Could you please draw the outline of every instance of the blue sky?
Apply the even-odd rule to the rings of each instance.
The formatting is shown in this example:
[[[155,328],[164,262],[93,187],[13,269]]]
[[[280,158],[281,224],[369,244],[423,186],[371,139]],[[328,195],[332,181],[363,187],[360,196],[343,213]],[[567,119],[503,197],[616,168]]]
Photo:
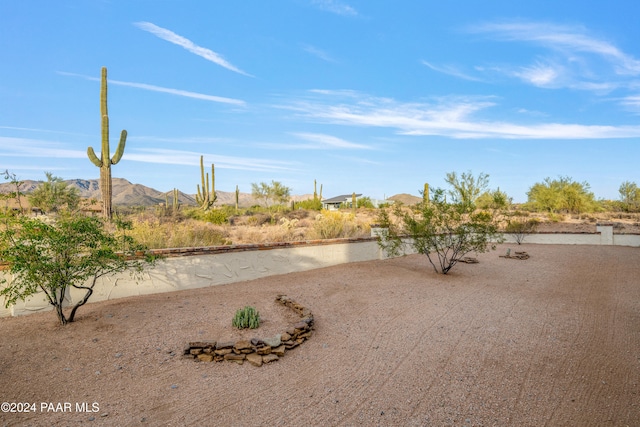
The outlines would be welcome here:
[[[0,170],[8,169],[22,179],[44,179],[45,170],[65,179],[98,179],[99,171],[86,157],[87,146],[100,150],[99,78],[102,65],[108,68],[111,153],[115,151],[121,129],[129,133],[123,159],[112,168],[113,175],[166,192],[174,188],[193,194],[200,179],[199,158],[216,165],[217,190],[250,192],[251,183],[276,180],[292,188],[294,194],[312,193],[315,178],[327,197],[355,192],[378,198],[404,192],[418,195],[424,183],[443,188],[446,172],[489,173],[491,188],[506,191],[516,202],[525,201],[528,188],[547,177],[567,176],[590,185],[597,198],[617,199],[620,183],[629,180],[640,184],[640,28],[637,18],[640,8],[635,0],[496,1],[454,0],[444,2],[353,0],[198,1],[194,0],[34,0],[12,1],[0,1]]]

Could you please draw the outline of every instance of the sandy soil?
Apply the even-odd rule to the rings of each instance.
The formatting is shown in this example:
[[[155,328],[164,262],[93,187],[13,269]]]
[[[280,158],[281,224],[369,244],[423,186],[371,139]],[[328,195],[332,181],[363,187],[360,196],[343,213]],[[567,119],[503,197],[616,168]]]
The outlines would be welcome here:
[[[640,249],[620,247],[531,245],[504,245],[496,252],[478,255],[479,264],[459,264],[446,276],[436,275],[424,256],[415,255],[391,260],[358,263],[199,290],[124,299],[87,305],[80,310],[76,324],[58,327],[53,312],[0,320],[0,401],[37,403],[36,413],[0,413],[0,425],[154,425],[229,425],[504,426],[640,426]],[[179,357],[187,341],[274,335],[297,317],[273,301],[282,292],[314,311],[316,331],[309,341],[269,365],[194,362]],[[229,325],[235,310],[248,304],[256,306],[265,319],[259,330],[240,334]],[[527,260],[498,258],[507,248],[527,250],[531,257]],[[57,404],[71,403],[70,412],[46,412],[41,402]],[[97,404],[98,413],[77,412],[76,403]]]

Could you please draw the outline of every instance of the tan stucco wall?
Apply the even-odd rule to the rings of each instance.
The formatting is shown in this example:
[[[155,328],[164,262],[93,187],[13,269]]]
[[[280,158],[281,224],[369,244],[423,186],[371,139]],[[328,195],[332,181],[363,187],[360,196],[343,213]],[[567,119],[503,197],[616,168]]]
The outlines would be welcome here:
[[[274,248],[264,245],[254,250],[243,250],[209,254],[182,256],[171,256],[161,260],[153,269],[148,269],[137,278],[125,273],[99,279],[90,300],[94,302],[137,295],[143,295],[212,286],[255,279],[271,275],[314,269],[351,262],[366,261],[385,258],[375,240],[365,240],[354,243],[341,243],[314,245],[298,245],[282,248]],[[0,317],[23,315],[51,309],[43,293],[39,294],[0,312]],[[85,293],[72,288],[69,299],[70,303],[76,303]]]
[[[367,261],[386,258],[374,239],[356,239],[342,240],[338,239],[333,241],[287,244],[263,245],[252,245],[218,248],[191,248],[165,251],[168,256],[159,262],[155,268],[146,270],[138,280],[126,273],[103,278],[97,283],[90,301],[94,302],[124,297],[198,288],[244,281],[274,275],[314,269],[352,262]],[[640,235],[614,235],[610,226],[598,226],[598,233],[578,233],[574,234],[542,233],[526,235],[525,244],[561,244],[620,245],[640,247]],[[0,317],[23,315],[51,309],[42,293],[8,308],[0,307]],[[68,297],[71,303],[78,301],[84,294],[73,289]],[[515,243],[513,236],[505,235],[505,243]]]

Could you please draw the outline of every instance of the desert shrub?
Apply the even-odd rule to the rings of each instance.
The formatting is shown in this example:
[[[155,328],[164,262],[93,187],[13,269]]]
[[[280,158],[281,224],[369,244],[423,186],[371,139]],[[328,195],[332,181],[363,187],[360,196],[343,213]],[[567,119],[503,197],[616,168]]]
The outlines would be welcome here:
[[[202,219],[207,222],[218,225],[226,224],[229,220],[229,213],[224,209],[212,209],[203,213]]]
[[[322,239],[328,239],[348,237],[353,237],[364,231],[365,226],[362,226],[358,224],[353,214],[347,214],[337,211],[322,210],[317,216],[313,226],[312,232],[315,238]]]
[[[371,208],[371,209],[375,208],[372,201],[371,201],[370,197],[361,197],[356,201],[357,208]]]
[[[530,219],[514,218],[509,220],[505,229],[506,233],[507,233],[514,237],[518,245],[520,245],[528,234],[535,232],[540,221],[534,218]]]
[[[231,244],[226,237],[226,233],[219,228],[211,224],[196,220],[186,220],[182,222],[162,222],[156,218],[133,219],[133,226],[130,233],[137,241],[152,249],[186,247],[217,246]]]
[[[490,211],[475,211],[472,204],[463,199],[455,203],[447,203],[443,190],[437,189],[430,201],[421,203],[411,210],[395,208],[391,216],[387,210],[380,211],[378,222],[382,228],[378,242],[381,248],[390,256],[400,255],[408,245],[418,253],[426,255],[430,263],[437,273],[447,274],[453,266],[469,252],[481,253],[495,248],[495,242],[502,242],[502,237],[498,232],[496,216]]]
[[[309,211],[305,209],[295,209],[288,213],[287,213],[286,217],[289,219],[295,219],[300,220],[309,217]]]
[[[548,220],[555,223],[564,221],[565,217],[564,215],[556,213],[550,212],[547,214]]]
[[[590,187],[587,182],[579,183],[574,181],[569,177],[560,177],[554,180],[547,178],[541,183],[537,183],[532,186],[527,193],[528,199],[527,205],[538,211],[545,211],[553,213],[562,212],[575,213],[580,214],[586,212],[592,212],[596,209],[597,205],[594,194],[590,191]]]
[[[306,200],[300,201],[294,204],[294,208],[297,209],[314,210],[318,211],[322,210],[322,203],[320,199],[310,199]]]
[[[59,321],[63,325],[73,321],[78,308],[85,304],[92,296],[97,279],[104,276],[129,270],[140,274],[146,264],[153,264],[154,258],[150,256],[140,258],[135,255],[145,254],[146,248],[137,242],[123,230],[119,230],[116,234],[112,233],[104,222],[101,218],[90,217],[75,213],[64,212],[60,215],[47,221],[22,215],[0,217],[4,226],[0,230],[0,259],[8,263],[8,273],[13,277],[8,284],[6,278],[0,278],[0,296],[5,296],[5,307],[19,300],[23,300],[41,291],[45,294],[47,300],[54,308]],[[85,294],[72,307],[69,314],[64,312],[69,291],[73,288]],[[124,221],[120,221],[120,225],[127,225]]]
[[[267,214],[258,213],[247,218],[247,224],[251,226],[260,226],[264,224],[267,224],[271,222],[271,216]]]
[[[232,321],[233,326],[239,329],[243,329],[247,328],[254,329],[258,328],[260,324],[260,316],[258,311],[253,307],[249,306],[245,306],[244,308],[237,310],[234,317]]]

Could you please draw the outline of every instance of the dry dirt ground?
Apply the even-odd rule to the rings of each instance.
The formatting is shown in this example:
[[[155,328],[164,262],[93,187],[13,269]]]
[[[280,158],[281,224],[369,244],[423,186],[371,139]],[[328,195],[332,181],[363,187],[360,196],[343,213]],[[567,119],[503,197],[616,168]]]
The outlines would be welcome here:
[[[446,276],[436,275],[424,256],[416,255],[390,260],[357,263],[209,288],[89,304],[81,309],[76,323],[59,328],[52,312],[0,320],[0,401],[36,403],[36,413],[0,413],[0,426],[148,425],[313,426],[639,426],[640,418],[640,248],[621,247],[526,245],[503,245],[495,252],[478,255],[479,264],[459,264]],[[282,359],[260,367],[224,362],[196,362],[179,357],[184,345],[193,340],[270,336],[293,322],[297,317],[273,301],[277,294],[286,294],[312,310],[315,317],[315,333],[305,344],[286,353]],[[248,304],[254,306],[263,314],[263,325],[257,330],[239,333],[230,326],[234,311]],[[526,250],[531,257],[525,261],[498,257],[508,248]],[[78,412],[76,406],[84,402],[98,413]],[[54,412],[67,402],[72,406],[68,412]]]

